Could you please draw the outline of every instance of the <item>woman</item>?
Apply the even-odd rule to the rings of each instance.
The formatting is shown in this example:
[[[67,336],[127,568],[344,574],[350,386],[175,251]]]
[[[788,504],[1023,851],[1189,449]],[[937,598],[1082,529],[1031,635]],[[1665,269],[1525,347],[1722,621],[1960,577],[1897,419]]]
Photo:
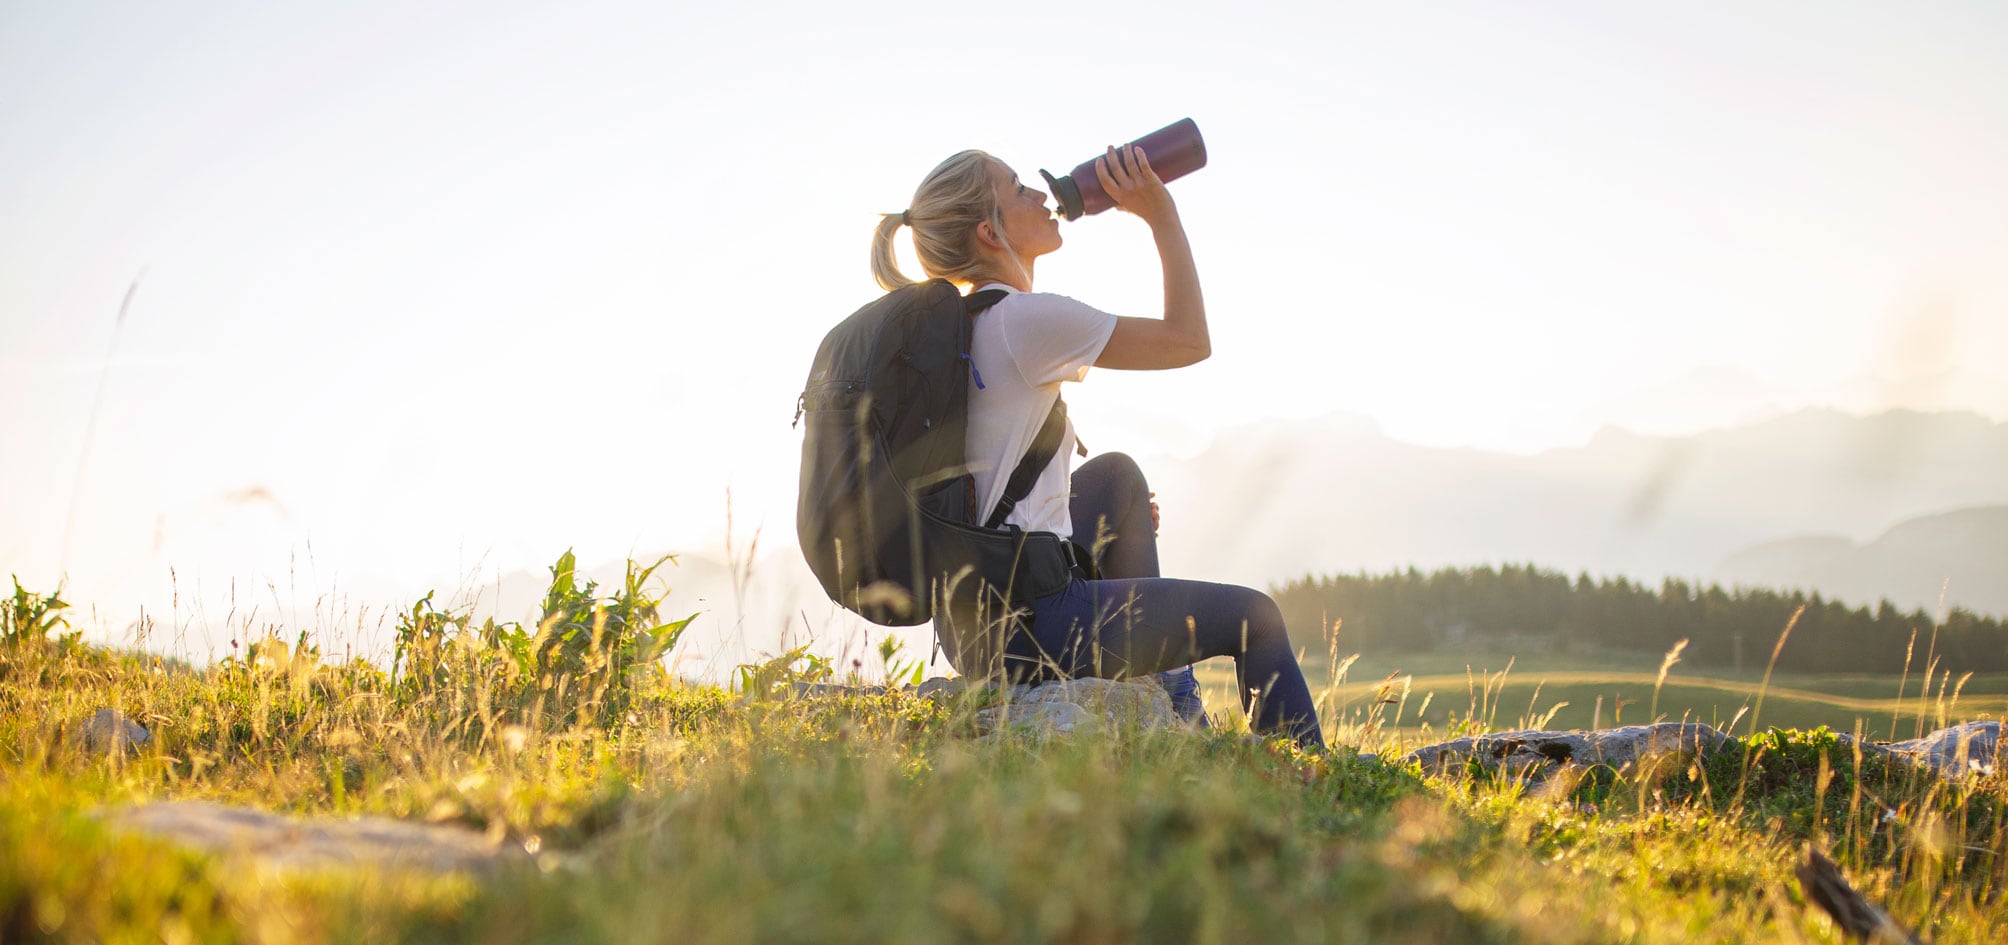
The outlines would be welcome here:
[[[1210,355],[1210,341],[1195,263],[1174,202],[1140,149],[1111,150],[1097,162],[1096,177],[1117,206],[1150,225],[1163,267],[1165,310],[1162,319],[1115,317],[1066,297],[1032,291],[1037,258],[1061,248],[1059,225],[1042,192],[1024,185],[1008,167],[981,151],[960,152],[933,170],[919,187],[908,210],[882,219],[872,247],[872,274],[887,291],[913,283],[898,270],[892,242],[901,225],[910,226],[924,271],[974,290],[1003,289],[1007,294],[975,319],[967,448],[980,508],[995,508],[1007,481],[1048,415],[1062,383],[1083,380],[1090,365],[1119,370],[1165,370],[1194,364]],[[1148,494],[1133,463],[1115,453],[1083,466],[1083,481],[1096,496],[1074,509],[1069,479],[1076,440],[1069,421],[1058,453],[1006,519],[1012,524],[1099,545],[1109,573],[1095,581],[1078,574],[1066,589],[1030,602],[1030,621],[987,621],[984,614],[952,613],[935,622],[952,665],[970,675],[1001,666],[1013,679],[1137,676],[1171,670],[1212,656],[1234,657],[1242,700],[1257,733],[1288,735],[1307,748],[1323,746],[1314,705],[1276,604],[1252,588],[1157,577],[1155,541],[1144,529],[1150,514]]]

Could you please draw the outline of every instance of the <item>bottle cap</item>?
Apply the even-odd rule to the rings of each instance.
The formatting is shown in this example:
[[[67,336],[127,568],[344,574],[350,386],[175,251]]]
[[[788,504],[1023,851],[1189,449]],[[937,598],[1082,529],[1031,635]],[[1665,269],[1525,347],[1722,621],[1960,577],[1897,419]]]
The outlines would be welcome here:
[[[1083,204],[1080,189],[1070,175],[1057,178],[1044,169],[1040,169],[1040,173],[1047,183],[1051,192],[1059,204],[1059,210],[1063,219],[1070,221],[1078,219],[1083,213]]]

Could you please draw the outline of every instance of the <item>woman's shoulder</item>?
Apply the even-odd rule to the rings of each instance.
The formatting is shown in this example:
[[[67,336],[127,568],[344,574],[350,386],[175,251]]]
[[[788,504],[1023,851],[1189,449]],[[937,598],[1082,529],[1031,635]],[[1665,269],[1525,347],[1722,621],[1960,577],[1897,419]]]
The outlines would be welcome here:
[[[997,302],[995,308],[1001,312],[1009,312],[1015,317],[1048,317],[1067,321],[1082,320],[1114,320],[1114,316],[1069,296],[1056,293],[1034,291],[1030,292],[1013,292]]]
[[[1118,318],[1066,296],[1049,293],[1016,292],[1004,299],[978,320],[978,334],[1000,343],[1027,382],[1034,387],[1059,381],[1080,381],[1113,332]]]

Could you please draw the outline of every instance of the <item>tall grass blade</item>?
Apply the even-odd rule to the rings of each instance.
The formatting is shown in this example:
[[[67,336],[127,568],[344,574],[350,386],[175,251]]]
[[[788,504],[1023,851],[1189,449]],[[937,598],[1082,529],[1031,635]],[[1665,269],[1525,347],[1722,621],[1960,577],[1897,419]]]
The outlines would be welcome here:
[[[1807,605],[1801,604],[1788,619],[1775,644],[1755,700],[1755,704],[1751,714],[1751,734],[1755,734],[1759,723],[1764,700],[1773,671],[1784,646],[1792,630],[1805,612]]]
[[[59,558],[58,575],[67,574],[70,554],[83,482],[93,445],[95,432],[108,384],[108,380],[124,325],[139,287],[147,269],[143,267],[129,285],[120,305],[114,328],[102,366],[85,428],[76,471],[73,481]]]
[[[1657,707],[1661,690],[1671,668],[1679,662],[1680,656],[1689,643],[1689,639],[1683,638],[1674,645],[1666,654],[1660,666],[1654,686],[1654,692],[1649,720],[1656,722],[1659,718]]]

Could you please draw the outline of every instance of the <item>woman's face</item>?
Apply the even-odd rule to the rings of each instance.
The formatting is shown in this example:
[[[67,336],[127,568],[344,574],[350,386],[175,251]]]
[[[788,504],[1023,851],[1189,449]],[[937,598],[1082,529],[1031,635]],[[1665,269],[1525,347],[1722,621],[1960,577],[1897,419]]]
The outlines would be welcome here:
[[[1029,259],[1055,251],[1062,245],[1058,219],[1046,204],[1047,194],[1024,184],[1009,168],[998,162],[992,165],[992,175],[997,184],[997,198],[1004,231],[1003,236],[1021,257]]]

